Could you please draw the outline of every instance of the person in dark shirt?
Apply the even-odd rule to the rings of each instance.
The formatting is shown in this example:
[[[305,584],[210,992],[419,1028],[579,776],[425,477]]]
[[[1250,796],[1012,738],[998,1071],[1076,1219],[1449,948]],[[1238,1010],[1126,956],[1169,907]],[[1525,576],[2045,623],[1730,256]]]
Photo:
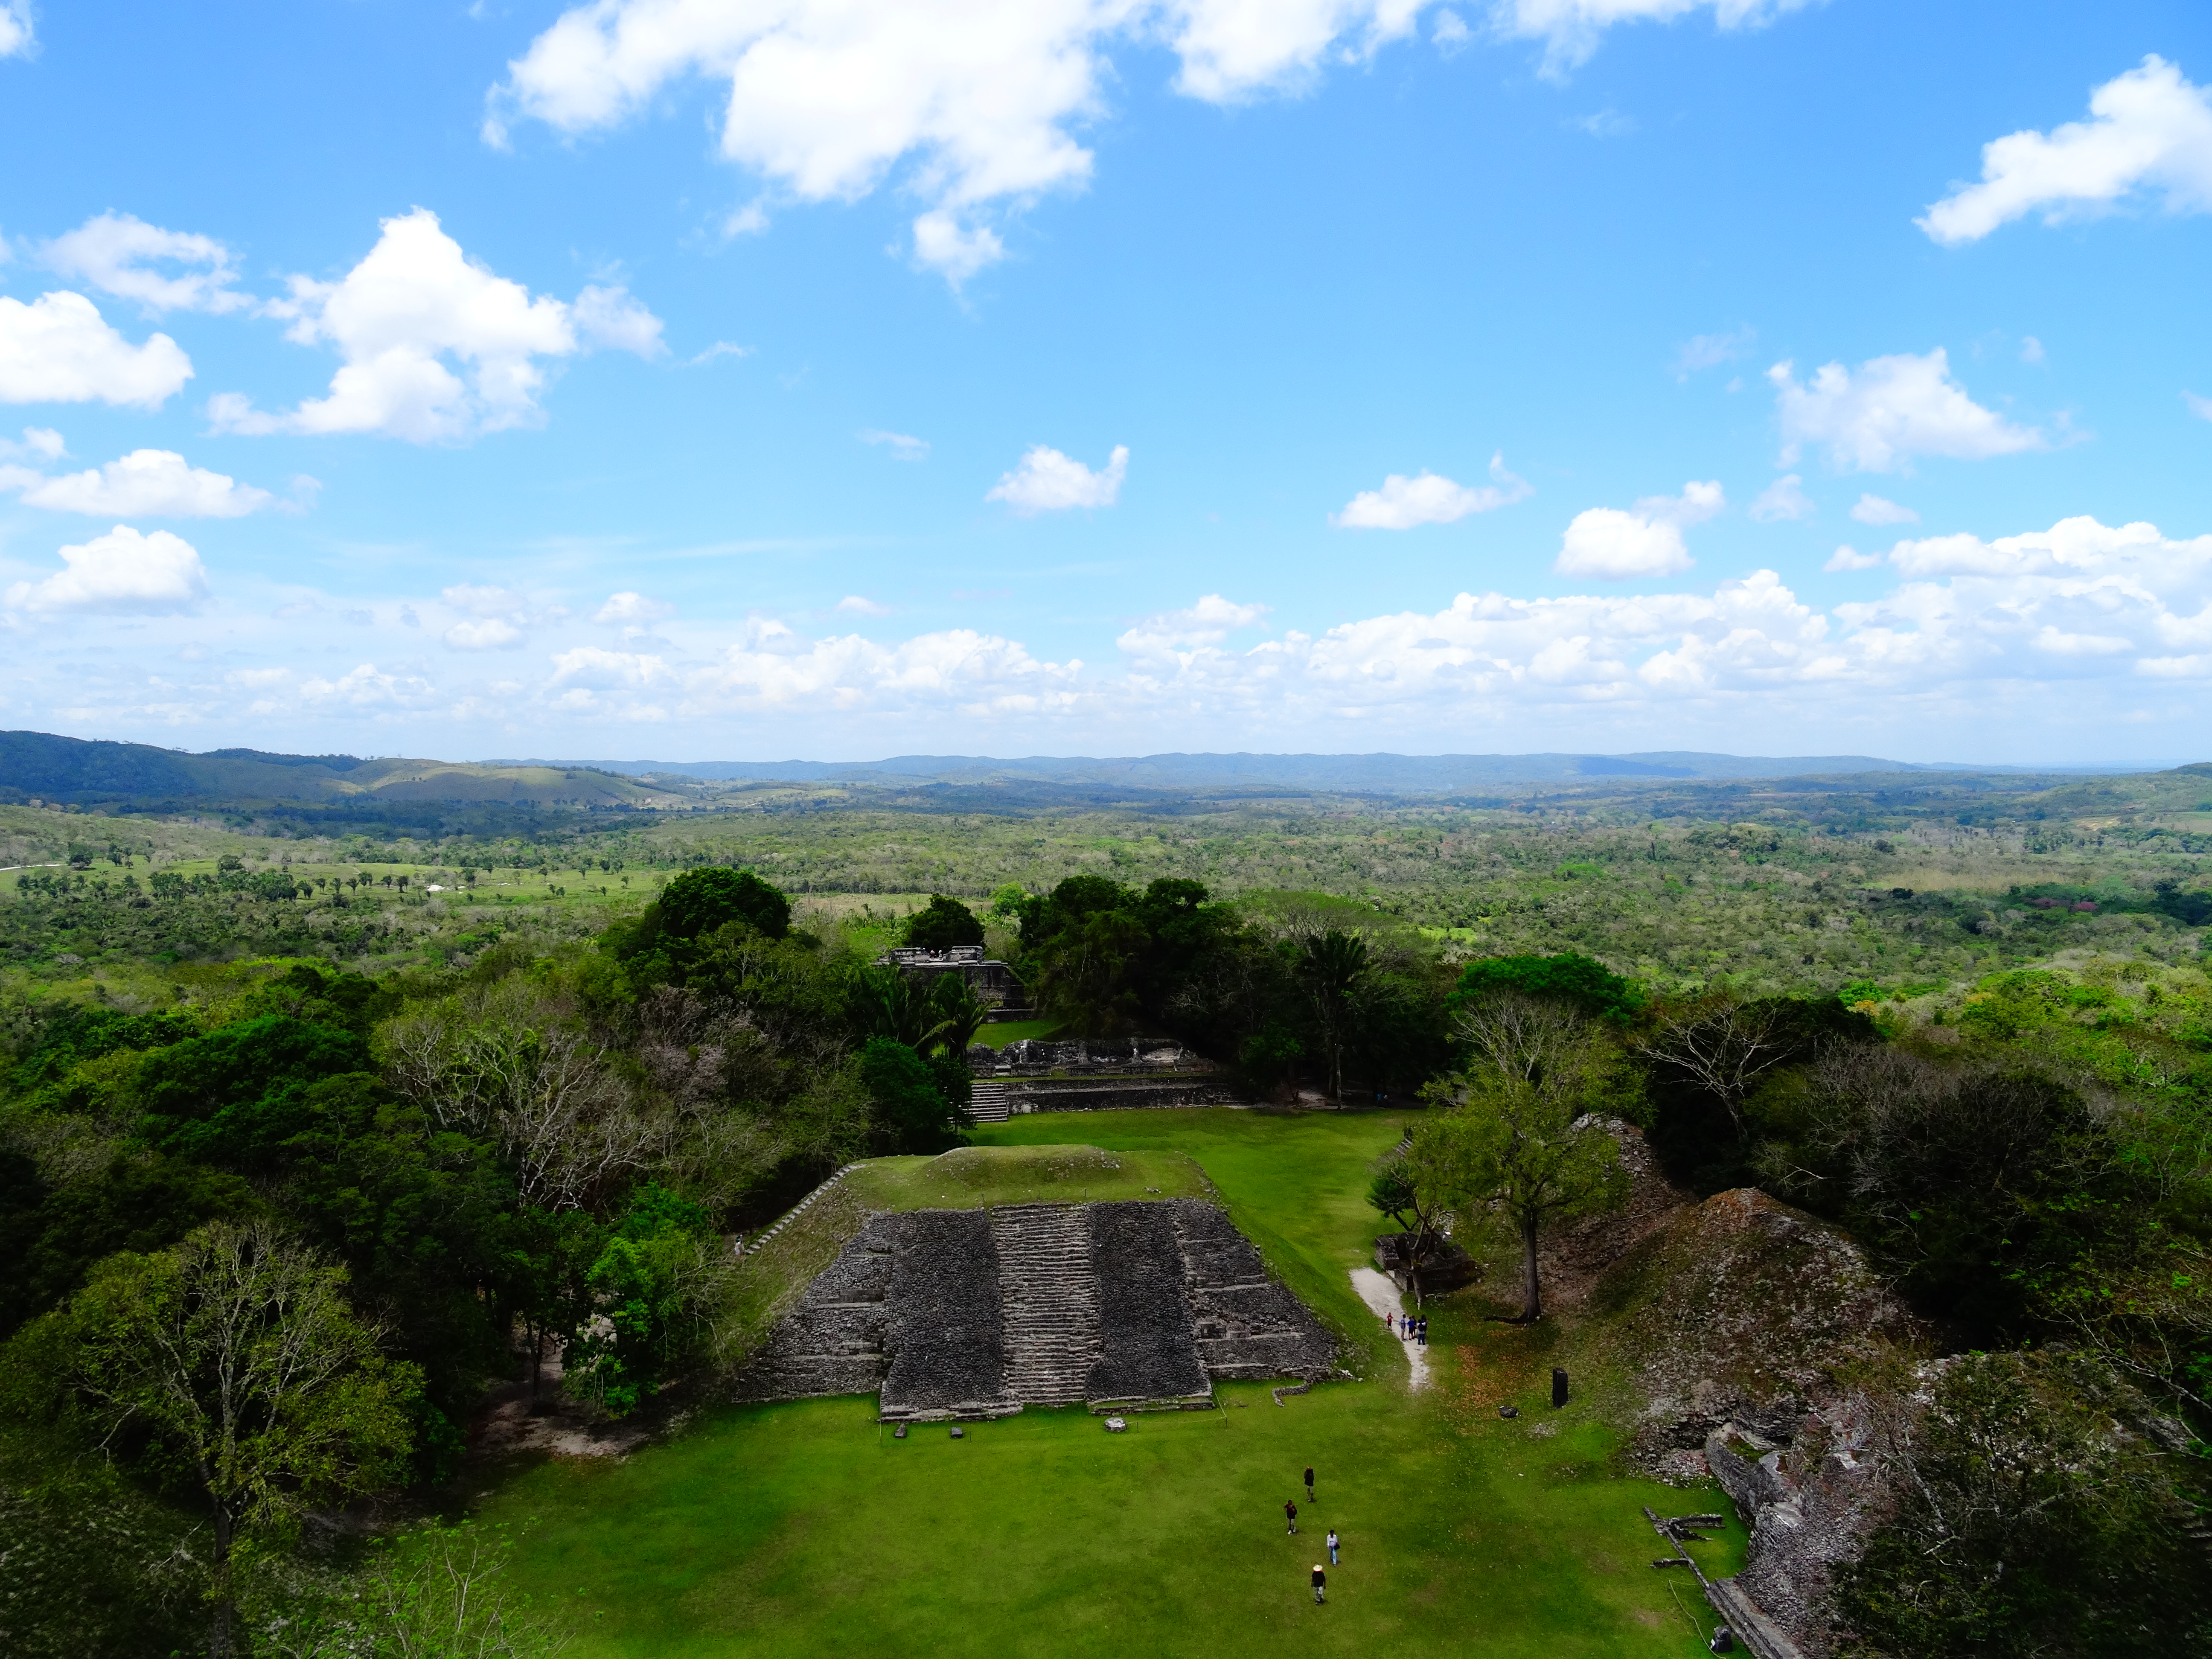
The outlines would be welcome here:
[[[1295,1534],[1297,1531],[1296,1522],[1297,1513],[1297,1507],[1293,1500],[1286,1500],[1284,1509],[1287,1524],[1287,1533]]]
[[[1315,1564],[1311,1574],[1311,1581],[1316,1605],[1322,1605],[1325,1599],[1325,1573],[1321,1564]]]
[[[1310,1466],[1304,1470],[1304,1482],[1309,1495],[1310,1504],[1314,1499],[1315,1472]]]

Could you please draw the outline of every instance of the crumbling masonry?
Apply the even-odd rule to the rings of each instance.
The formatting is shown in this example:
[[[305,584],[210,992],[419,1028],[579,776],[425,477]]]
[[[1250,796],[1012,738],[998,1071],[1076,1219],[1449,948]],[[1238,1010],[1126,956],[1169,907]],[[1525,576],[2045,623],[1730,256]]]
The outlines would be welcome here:
[[[1293,1293],[1268,1276],[1257,1252],[1218,1206],[1196,1199],[1077,1205],[1023,1204],[976,1211],[925,1211],[873,1215],[738,1378],[738,1398],[761,1401],[878,1391],[884,1419],[939,1420],[1005,1416],[1030,1405],[1153,1410],[1209,1405],[1215,1378],[1324,1377],[1334,1372],[1335,1341]]]

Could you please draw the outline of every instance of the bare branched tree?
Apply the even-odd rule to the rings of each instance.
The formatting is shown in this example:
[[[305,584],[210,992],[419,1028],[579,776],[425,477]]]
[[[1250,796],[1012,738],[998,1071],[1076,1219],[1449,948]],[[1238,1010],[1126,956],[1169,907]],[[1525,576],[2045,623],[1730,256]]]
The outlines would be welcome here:
[[[1638,1045],[1638,1052],[1662,1073],[1673,1073],[1723,1103],[1740,1134],[1743,1131],[1743,1103],[1766,1074],[1791,1058],[1795,1046],[1775,1002],[1745,1002],[1729,995],[1706,999],[1687,1008],[1660,1014],[1653,1035]]]

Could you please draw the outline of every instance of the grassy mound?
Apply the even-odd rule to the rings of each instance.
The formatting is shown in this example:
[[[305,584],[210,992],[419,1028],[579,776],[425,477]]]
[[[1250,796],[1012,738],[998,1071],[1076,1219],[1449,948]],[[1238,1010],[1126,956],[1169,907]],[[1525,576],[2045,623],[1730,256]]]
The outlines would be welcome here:
[[[1154,1198],[1209,1196],[1211,1188],[1203,1171],[1185,1154],[1171,1151],[1111,1152],[1092,1145],[963,1146],[934,1158],[907,1157],[875,1159],[846,1178],[858,1200],[869,1209],[967,1208],[1027,1202],[1077,1203]]]

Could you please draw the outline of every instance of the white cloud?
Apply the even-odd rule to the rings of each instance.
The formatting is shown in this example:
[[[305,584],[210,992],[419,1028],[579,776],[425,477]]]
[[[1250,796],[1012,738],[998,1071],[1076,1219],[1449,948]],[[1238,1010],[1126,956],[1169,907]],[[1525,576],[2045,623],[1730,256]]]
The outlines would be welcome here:
[[[1329,522],[1342,528],[1404,530],[1425,525],[1452,523],[1462,518],[1517,502],[1533,494],[1533,487],[1505,469],[1500,452],[1493,454],[1489,469],[1492,484],[1479,487],[1463,486],[1449,478],[1425,471],[1412,479],[1401,475],[1388,475],[1381,489],[1358,493]]]
[[[1059,451],[1041,444],[1026,451],[1016,470],[1003,475],[984,499],[1002,501],[1024,517],[1039,512],[1115,506],[1126,471],[1129,452],[1124,445],[1114,448],[1105,468],[1097,471]]]
[[[495,649],[519,649],[526,641],[522,630],[504,617],[494,617],[458,623],[446,629],[441,638],[450,649],[474,652]]]
[[[620,285],[587,285],[579,295],[570,311],[579,337],[591,346],[629,351],[649,362],[667,354],[662,337],[664,323]]]
[[[43,245],[39,256],[48,268],[115,296],[136,301],[149,313],[180,309],[223,313],[252,307],[254,300],[231,286],[238,279],[229,249],[211,236],[161,229],[125,214],[106,213]]]
[[[726,341],[717,341],[694,356],[684,361],[684,367],[690,368],[699,367],[724,357],[744,357],[752,355],[753,348]]]
[[[2212,398],[2191,392],[2185,391],[2181,395],[2185,405],[2192,415],[2201,419],[2212,421]]]
[[[2020,360],[2023,362],[2033,365],[2040,365],[2046,361],[2047,353],[2043,343],[2037,337],[2031,335],[2023,337],[2019,354]]]
[[[842,599],[835,608],[837,612],[880,617],[892,614],[890,607],[861,595],[848,595]]]
[[[948,707],[969,715],[1031,714],[1067,708],[1077,702],[1080,660],[1060,664],[1037,660],[1018,642],[969,629],[944,630],[884,647],[857,635],[804,641],[780,622],[756,621],[748,624],[744,639],[726,647],[712,663],[684,676],[687,710],[746,712],[811,708],[845,712],[918,706]]]
[[[1445,8],[1437,13],[1431,26],[1431,40],[1445,56],[1455,55],[1472,42],[1474,33],[1456,12]]]
[[[21,442],[0,439],[0,462],[27,460],[40,464],[59,459],[67,453],[63,434],[52,428],[25,427]]]
[[[307,679],[300,687],[300,695],[312,704],[337,703],[361,709],[391,708],[398,709],[420,708],[437,695],[430,682],[416,675],[382,672],[373,663],[363,663],[334,681],[318,677]]]
[[[1733,362],[1746,355],[1756,339],[1756,329],[1747,325],[1731,332],[1693,336],[1678,349],[1674,366],[1678,380],[1686,380],[1690,374]]]
[[[894,432],[867,428],[860,431],[856,435],[864,444],[888,446],[895,460],[918,462],[927,459],[932,446],[921,438]]]
[[[117,526],[112,532],[83,544],[63,546],[58,552],[65,568],[41,580],[17,582],[6,590],[5,608],[40,616],[70,612],[170,613],[191,609],[209,594],[207,574],[196,550],[177,536],[160,530],[147,536],[129,526]]]
[[[2041,430],[2017,426],[1974,402],[1949,373],[1947,351],[1940,347],[1922,356],[1905,354],[1869,359],[1855,372],[1834,362],[1817,370],[1809,385],[1800,386],[1789,361],[1776,363],[1766,376],[1778,392],[1778,409],[1784,442],[1783,465],[1796,461],[1804,443],[1823,444],[1838,469],[1867,471],[1908,471],[1914,456],[1984,459],[2048,447]]]
[[[1848,544],[1838,546],[1822,568],[1826,572],[1855,572],[1879,568],[1886,562],[1884,556],[1878,554],[1862,554]]]
[[[173,452],[142,448],[97,469],[41,479],[24,489],[21,498],[26,505],[52,510],[125,518],[158,517],[239,517],[273,504],[276,498],[266,490],[239,483],[226,475],[190,466],[182,455]]]
[[[1815,0],[1495,0],[1492,13],[1494,27],[1504,36],[1544,42],[1544,72],[1555,77],[1585,62],[1594,53],[1606,29],[1621,23],[1639,21],[1669,22],[1711,7],[1717,27],[1725,30],[1761,27],[1778,15],[1814,3]]]
[[[2175,66],[2152,54],[2137,67],[2094,89],[2090,100],[2091,120],[2063,125],[2048,135],[2022,130],[1984,146],[1982,179],[1934,204],[1916,223],[1935,240],[1954,246],[1977,240],[2015,218],[2042,210],[2047,224],[2109,210],[2139,190],[2160,191],[2168,213],[2212,211],[2212,90],[2191,84]]]
[[[1632,136],[1640,129],[1635,118],[1608,107],[1582,117],[1569,118],[1564,125],[1571,129],[1599,139]]]
[[[1790,473],[1778,478],[1753,501],[1747,511],[1753,520],[1762,522],[1798,520],[1815,515],[1816,505],[1802,492],[1801,475]]]
[[[592,690],[635,689],[672,683],[674,676],[663,659],[654,655],[616,652],[596,647],[583,647],[556,654],[553,659],[555,684]]]
[[[1331,59],[1360,60],[1413,31],[1424,0],[1034,0],[988,6],[955,0],[595,0],[567,11],[535,40],[489,97],[484,137],[503,147],[515,118],[538,119],[569,135],[610,127],[638,114],[669,84],[697,74],[728,82],[720,143],[724,157],[766,179],[772,192],[802,202],[854,201],[895,174],[924,204],[913,225],[915,258],[958,284],[1005,253],[991,220],[1048,191],[1081,188],[1094,162],[1070,129],[1103,114],[1109,43],[1164,40],[1180,60],[1177,90],[1220,104],[1308,82]],[[767,209],[757,201],[732,221],[732,232],[764,226]]]
[[[1870,493],[1863,493],[1859,501],[1849,512],[1854,520],[1871,526],[1883,526],[1919,522],[1919,514],[1912,509]]]
[[[5,3],[0,3],[0,58],[19,54],[28,55],[35,43],[29,0],[5,0]]]
[[[88,402],[156,409],[194,374],[188,356],[167,334],[155,333],[142,345],[133,346],[104,320],[91,300],[74,292],[55,290],[28,304],[0,295],[0,403]]]
[[[1121,650],[1139,659],[1183,658],[1191,653],[1219,645],[1230,632],[1256,625],[1271,610],[1265,604],[1238,604],[1217,594],[1206,595],[1188,609],[1155,614],[1139,622],[1119,636],[1115,642]]]
[[[1686,571],[1692,563],[1681,533],[1682,528],[1712,516],[1725,508],[1724,495],[1719,483],[1691,481],[1680,497],[1650,497],[1639,499],[1630,511],[1598,507],[1578,514],[1567,528],[1553,568],[1563,575],[1616,580],[1662,576]]]
[[[510,589],[489,586],[460,584],[442,588],[441,597],[447,605],[478,617],[514,617],[525,610],[529,603],[526,596]]]
[[[592,344],[612,345],[649,358],[661,353],[660,324],[619,288],[587,287],[573,307],[501,277],[467,257],[427,209],[385,221],[377,246],[336,283],[294,276],[288,300],[270,303],[270,312],[293,319],[287,337],[302,344],[331,344],[343,359],[327,396],[276,415],[258,411],[242,394],[224,393],[211,400],[209,413],[218,428],[245,433],[379,433],[416,442],[451,441],[538,421],[543,416],[536,399],[546,380],[542,359],[567,357]]]
[[[624,591],[611,595],[592,617],[592,622],[601,624],[647,624],[674,614],[675,607],[666,602],[647,598],[634,591]]]

